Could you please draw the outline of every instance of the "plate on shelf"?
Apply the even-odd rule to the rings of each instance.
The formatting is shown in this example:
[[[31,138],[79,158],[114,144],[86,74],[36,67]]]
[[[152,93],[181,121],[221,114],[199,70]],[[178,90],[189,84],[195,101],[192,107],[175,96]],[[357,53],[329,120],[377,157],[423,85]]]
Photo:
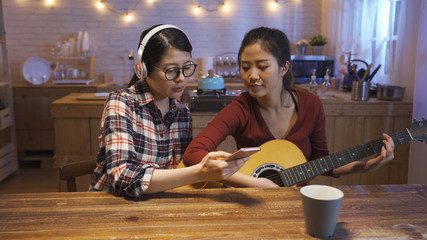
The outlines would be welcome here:
[[[49,80],[51,73],[51,69],[49,64],[43,58],[39,58],[33,57],[34,58],[30,58],[24,63],[22,71],[23,75],[27,82],[28,82],[34,85],[40,85],[45,83]]]

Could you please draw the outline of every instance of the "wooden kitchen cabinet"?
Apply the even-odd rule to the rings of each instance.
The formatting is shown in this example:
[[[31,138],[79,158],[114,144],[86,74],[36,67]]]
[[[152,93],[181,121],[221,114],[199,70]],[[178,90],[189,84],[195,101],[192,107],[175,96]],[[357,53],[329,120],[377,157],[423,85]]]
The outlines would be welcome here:
[[[342,96],[341,100],[322,99],[326,115],[326,129],[330,154],[381,137],[382,132],[391,133],[410,127],[412,112],[412,103],[407,101],[395,102],[380,101],[374,98],[366,102],[351,101],[349,94],[340,92]],[[56,141],[55,156],[55,167],[59,167],[69,163],[95,159],[98,149],[98,141],[100,122],[105,101],[94,100],[90,101],[80,101],[76,99],[88,94],[74,93],[55,101],[51,105],[51,116],[54,121]],[[311,183],[332,185],[385,184],[407,184],[409,151],[409,142],[395,147],[395,159],[378,170],[372,173],[354,174],[337,178],[318,176]],[[193,135],[196,136],[215,117],[216,113],[193,113]],[[228,137],[217,149],[233,153],[237,149],[233,137]],[[87,186],[87,181],[83,186]]]
[[[54,122],[50,115],[50,104],[54,101],[71,93],[96,92],[99,84],[87,85],[33,85],[21,84],[13,86],[13,91],[14,103],[16,114],[16,120],[17,146],[19,154],[19,161],[33,160],[35,155],[37,159],[51,159],[55,148],[55,141]],[[49,168],[48,163],[46,168]]]
[[[412,103],[407,101],[397,102],[380,101],[375,98],[365,102],[356,101],[328,102],[323,104],[325,109],[326,117],[326,124],[328,143],[328,147],[331,154],[369,141],[381,137],[383,133],[393,133],[405,129],[411,125],[412,109]],[[408,173],[409,147],[409,142],[395,147],[395,159],[381,168],[371,173],[355,174],[335,178],[320,176],[314,179],[312,183],[326,184],[330,185],[387,184],[403,184],[407,183]]]
[[[217,113],[192,113],[193,123],[193,137],[197,136],[197,134],[205,128],[208,124],[210,122],[213,120]],[[229,136],[218,146],[217,150],[225,151],[231,153],[237,150],[236,144],[233,137]]]

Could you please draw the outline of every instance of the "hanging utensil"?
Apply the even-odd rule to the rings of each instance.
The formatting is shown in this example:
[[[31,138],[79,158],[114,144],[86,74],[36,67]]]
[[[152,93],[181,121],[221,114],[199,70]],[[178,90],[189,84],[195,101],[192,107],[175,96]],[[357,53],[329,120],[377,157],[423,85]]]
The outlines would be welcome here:
[[[370,72],[370,70],[372,66],[372,64],[370,64],[364,73],[362,77],[361,81],[366,81],[366,79],[368,76]]]
[[[368,76],[366,80],[366,81],[370,82],[378,71],[380,69],[381,65],[380,63],[377,68],[373,71],[373,73]]]
[[[358,65],[354,64],[353,63],[352,70],[353,75],[355,75],[356,80],[359,81],[360,81],[360,79],[357,72],[357,66]]]
[[[362,69],[359,69],[357,73],[360,79],[362,80],[364,75],[365,75],[366,71],[364,68],[360,68]]]

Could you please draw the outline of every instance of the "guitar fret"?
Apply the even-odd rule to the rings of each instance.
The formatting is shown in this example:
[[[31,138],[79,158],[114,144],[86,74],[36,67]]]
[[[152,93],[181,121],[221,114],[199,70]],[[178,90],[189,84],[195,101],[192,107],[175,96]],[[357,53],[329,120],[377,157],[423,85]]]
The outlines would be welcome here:
[[[349,148],[348,147],[348,152],[351,159],[353,162],[356,158],[357,159],[355,155],[355,153],[353,147]]]
[[[401,143],[405,140],[404,135],[401,139],[400,135],[401,136],[399,131],[396,135],[397,135],[397,140],[398,138],[399,142],[398,144],[403,144]],[[392,136],[393,140],[394,141],[395,141],[393,137]]]
[[[310,178],[310,171],[306,169],[308,168],[304,165],[301,165],[300,165],[302,169],[302,166],[304,166],[305,170],[305,172],[307,175],[306,177],[304,173],[304,175],[306,178]]]
[[[322,157],[321,159],[320,157],[319,161],[319,165],[321,165],[322,172],[325,172],[326,171],[328,167],[327,168],[327,164]]]
[[[300,174],[301,176],[301,172],[303,174],[305,179],[307,179],[307,176],[304,174],[307,173],[307,168],[306,171],[303,171],[302,167],[303,165],[299,165],[301,170]],[[306,166],[304,166],[304,167],[305,167]]]
[[[288,186],[292,186],[293,184],[291,183],[293,183],[292,179],[290,175],[289,169],[287,169],[286,172],[287,173],[286,176],[289,181],[288,182]]]
[[[331,163],[333,168],[327,169],[330,170],[336,168],[333,161],[332,160],[330,156],[326,156],[325,158],[329,158],[329,160]]]
[[[297,182],[297,178],[296,177],[294,169],[295,170],[294,168],[290,168],[293,178],[292,177],[293,181],[293,182]]]
[[[337,157],[340,162],[340,163],[344,162],[341,160],[344,160],[344,157],[342,151],[339,152],[335,155],[341,154],[339,155],[341,156]],[[341,164],[342,165],[340,166],[344,165],[346,164]],[[345,160],[344,163],[346,163]]]
[[[311,164],[306,164],[309,166],[308,170],[305,164],[304,167],[305,167],[308,174],[310,178],[314,177],[315,176],[311,168]]]
[[[373,142],[371,141],[366,145],[368,145],[367,148],[367,152],[368,156],[373,155],[375,152],[373,148]]]
[[[323,160],[321,157],[318,162],[319,166],[320,170],[321,169],[319,173],[324,173],[326,169],[325,168],[322,164],[323,164]]]
[[[298,182],[302,180],[302,179],[297,168],[299,167],[297,166],[293,167],[293,168],[296,174],[295,175],[297,178],[296,179]]]
[[[335,158],[334,162],[335,161],[339,167],[343,166],[341,160],[340,162],[341,158],[338,158],[337,154],[333,154],[334,159]]]
[[[357,152],[359,159],[362,159],[368,156],[366,153],[365,147],[363,145],[359,145],[355,147],[357,150]]]
[[[282,180],[282,185],[283,183],[284,187],[290,186],[288,181],[287,180],[286,176],[285,171],[282,171],[278,172],[278,173],[281,180]]]
[[[340,167],[341,166],[337,160],[336,159],[335,155],[330,155],[328,156],[330,160],[333,164],[334,168]]]
[[[320,172],[316,165],[317,161],[313,160],[315,161],[311,161],[316,169],[316,173],[319,174],[320,174]]]

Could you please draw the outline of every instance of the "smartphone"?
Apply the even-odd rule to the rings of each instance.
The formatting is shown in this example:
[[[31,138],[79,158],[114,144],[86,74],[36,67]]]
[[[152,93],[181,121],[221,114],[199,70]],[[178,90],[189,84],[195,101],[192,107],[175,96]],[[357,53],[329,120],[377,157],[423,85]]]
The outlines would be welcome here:
[[[230,161],[238,159],[247,157],[261,150],[261,148],[259,147],[250,147],[248,148],[242,148],[238,150],[231,155],[227,158],[226,157],[225,161]]]

